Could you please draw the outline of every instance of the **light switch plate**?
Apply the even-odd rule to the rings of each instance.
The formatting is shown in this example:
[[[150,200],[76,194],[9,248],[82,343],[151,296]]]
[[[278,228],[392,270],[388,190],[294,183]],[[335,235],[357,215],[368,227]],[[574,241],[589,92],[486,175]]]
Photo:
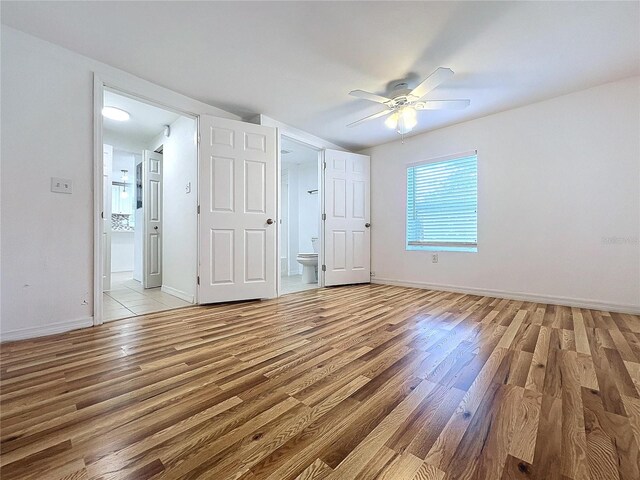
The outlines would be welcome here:
[[[52,177],[51,180],[51,192],[71,194],[72,192],[72,179],[66,179],[62,178]]]

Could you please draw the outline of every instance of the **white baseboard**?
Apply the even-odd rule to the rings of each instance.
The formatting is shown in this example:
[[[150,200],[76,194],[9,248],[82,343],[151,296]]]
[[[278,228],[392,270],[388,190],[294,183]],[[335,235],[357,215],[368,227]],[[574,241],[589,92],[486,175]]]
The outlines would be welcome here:
[[[27,339],[50,335],[61,333],[72,330],[83,328],[92,327],[93,325],[93,317],[86,317],[86,318],[56,323],[4,332],[0,334],[0,341],[4,342]]]
[[[161,291],[168,294],[176,297],[188,302],[193,303],[194,303],[194,296],[186,293],[174,288],[162,285],[164,286],[161,287]]]
[[[372,278],[370,283],[401,286],[450,292],[477,295],[515,300],[559,305],[622,313],[640,314],[640,306],[635,305],[615,304],[584,299],[576,298],[512,292],[500,290],[479,289],[472,287],[432,284],[424,282],[409,281],[381,278]]]

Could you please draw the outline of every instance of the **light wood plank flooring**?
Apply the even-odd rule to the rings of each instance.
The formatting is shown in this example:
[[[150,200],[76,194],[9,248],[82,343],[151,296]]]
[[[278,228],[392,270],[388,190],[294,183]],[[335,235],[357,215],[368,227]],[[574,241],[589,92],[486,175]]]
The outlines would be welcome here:
[[[631,315],[389,286],[363,285],[298,292],[276,300],[191,308],[116,321],[103,326],[35,340],[4,344],[1,348],[1,469],[2,479],[151,479],[422,479],[516,479],[640,479],[640,317]]]

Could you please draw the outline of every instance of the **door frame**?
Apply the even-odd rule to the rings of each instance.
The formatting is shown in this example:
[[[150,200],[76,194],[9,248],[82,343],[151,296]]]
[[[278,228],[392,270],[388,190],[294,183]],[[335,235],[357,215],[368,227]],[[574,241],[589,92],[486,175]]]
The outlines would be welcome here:
[[[278,216],[277,221],[279,225],[280,217],[280,207],[281,201],[280,196],[281,152],[281,136],[283,135],[298,142],[311,147],[319,151],[319,160],[321,168],[324,164],[324,150],[329,149],[341,151],[348,151],[343,148],[314,135],[308,133],[269,117],[263,114],[259,114],[251,120],[253,123],[276,128],[277,154],[277,202],[278,206],[277,213]],[[319,233],[322,244],[319,255],[319,288],[325,287],[324,276],[320,268],[324,263],[324,237],[325,230],[323,221],[321,221]],[[325,188],[324,179],[324,169],[320,168],[320,173],[319,184],[321,207],[321,214],[325,213],[325,203],[324,192]],[[281,295],[280,290],[280,265],[278,260],[276,268],[277,272],[276,286],[278,298]],[[280,255],[279,244],[279,236],[277,236],[278,248],[277,254]]]
[[[282,172],[282,164],[281,153],[282,137],[286,137],[288,141],[310,148],[316,151],[318,156],[317,163],[318,178],[319,224],[318,232],[320,243],[318,258],[318,288],[325,287],[324,277],[324,273],[321,268],[324,263],[324,222],[322,218],[325,203],[324,198],[324,146],[319,145],[315,145],[305,139],[301,139],[287,132],[283,132],[280,128],[276,128],[277,150],[277,224],[279,227],[282,216],[281,206],[282,206],[281,190]],[[281,297],[281,261],[280,228],[277,229],[277,246],[276,287],[277,297]],[[289,189],[289,199],[292,193]]]
[[[93,174],[93,253],[93,325],[95,326],[103,324],[103,257],[104,253],[101,240],[104,231],[102,213],[103,194],[103,130],[102,109],[104,105],[104,90],[113,91],[119,95],[125,96],[141,102],[191,118],[195,120],[197,141],[196,142],[196,167],[199,172],[200,142],[200,115],[171,105],[171,99],[150,98],[132,91],[118,82],[106,82],[95,72],[93,78]],[[198,302],[197,276],[193,279],[194,287],[194,305]],[[196,178],[192,187],[192,191],[197,197],[199,193],[199,178]],[[196,272],[198,272],[199,252],[198,242],[196,242]],[[166,98],[171,95],[161,95]],[[197,212],[192,213],[197,216]]]

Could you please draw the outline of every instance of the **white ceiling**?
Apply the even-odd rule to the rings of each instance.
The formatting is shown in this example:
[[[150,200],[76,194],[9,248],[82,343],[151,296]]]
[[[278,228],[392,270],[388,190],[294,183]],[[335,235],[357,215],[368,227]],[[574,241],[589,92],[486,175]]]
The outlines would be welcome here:
[[[130,120],[122,122],[113,120],[103,117],[103,128],[112,135],[133,142],[146,143],[152,140],[163,131],[165,125],[170,125],[179,118],[178,114],[138,101],[126,96],[116,94],[110,91],[105,91],[104,96],[104,106],[113,106],[130,113]]]
[[[205,2],[1,2],[1,18],[4,23],[202,101],[245,117],[261,113],[351,149],[384,143],[398,137],[383,126],[383,118],[351,129],[344,126],[379,109],[375,104],[347,96],[352,88],[384,93],[389,81],[408,77],[412,87],[439,66],[451,67],[457,75],[426,98],[471,98],[472,106],[463,111],[422,111],[416,131],[425,131],[615,80],[640,74],[640,2]]]

